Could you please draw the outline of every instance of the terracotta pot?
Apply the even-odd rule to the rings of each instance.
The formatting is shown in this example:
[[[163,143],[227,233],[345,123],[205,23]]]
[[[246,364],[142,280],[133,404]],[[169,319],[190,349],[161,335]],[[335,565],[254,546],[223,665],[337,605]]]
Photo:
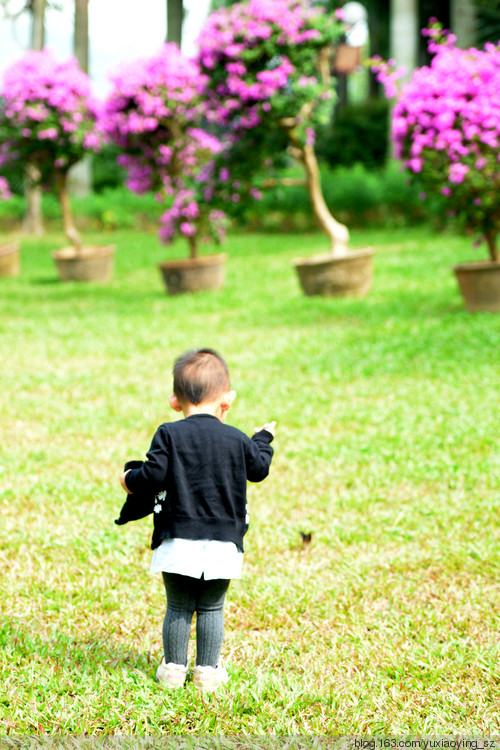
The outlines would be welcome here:
[[[361,49],[358,47],[354,47],[344,43],[339,45],[336,49],[333,67],[334,73],[345,75],[351,73],[360,65],[361,55]]]
[[[224,284],[225,274],[226,253],[216,255],[170,261],[159,264],[167,289],[168,294],[173,295],[190,292],[195,292],[205,290],[220,290]]]
[[[0,246],[0,277],[14,277],[19,275],[20,271],[20,257],[19,246],[16,242],[11,244]]]
[[[316,295],[327,296],[352,296],[361,297],[367,294],[371,287],[373,276],[373,251],[370,247],[351,252],[341,256],[334,256],[326,254],[294,260],[292,263],[296,268],[303,291],[308,296]]]
[[[57,267],[61,281],[91,281],[106,282],[110,281],[114,265],[114,258],[115,246],[110,245],[106,246],[84,246],[82,253],[77,254],[72,246],[66,247],[51,253]]]
[[[481,311],[500,312],[500,262],[485,261],[462,264],[453,268],[463,297],[466,309],[471,312]]]

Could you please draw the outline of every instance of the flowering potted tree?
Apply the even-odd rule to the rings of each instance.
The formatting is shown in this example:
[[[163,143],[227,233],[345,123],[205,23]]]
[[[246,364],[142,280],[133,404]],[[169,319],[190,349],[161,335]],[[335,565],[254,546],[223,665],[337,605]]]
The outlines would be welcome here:
[[[112,76],[113,89],[103,108],[103,128],[108,137],[123,150],[119,160],[127,172],[127,186],[135,192],[156,191],[158,199],[169,204],[161,218],[159,234],[161,241],[168,244],[178,237],[186,238],[189,249],[189,258],[160,263],[169,294],[210,288],[217,289],[223,285],[226,255],[222,254],[199,256],[200,243],[212,241],[219,243],[225,238],[226,216],[215,204],[215,158],[223,149],[220,140],[199,127],[205,110],[200,94],[203,82],[197,63],[184,57],[176,44],[165,44],[156,56],[121,66]]]
[[[34,167],[29,173],[38,175],[42,184],[56,188],[60,203],[65,233],[72,246],[53,253],[62,280],[88,280],[96,278],[107,281],[111,271],[114,247],[98,248],[84,246],[74,223],[68,191],[67,180],[69,169],[89,150],[98,150],[99,138],[96,131],[97,107],[92,100],[88,76],[79,69],[75,57],[60,63],[48,49],[42,51],[29,51],[4,72],[0,113],[0,158],[4,161],[16,159]]]
[[[487,44],[484,49],[460,49],[455,46],[455,36],[443,31],[437,21],[422,32],[429,37],[429,49],[433,56],[431,64],[415,70],[410,81],[403,85],[393,111],[392,131],[397,157],[402,159],[412,180],[422,188],[422,197],[438,193],[443,195],[451,213],[468,234],[475,235],[477,243],[486,242],[490,260],[459,265],[454,269],[467,307],[470,311],[481,310],[500,311],[500,267],[498,245],[500,226],[500,102],[500,45]],[[390,97],[398,95],[396,80],[399,74],[393,66],[378,61],[374,66]]]
[[[330,118],[334,96],[330,76],[335,46],[344,32],[338,16],[313,6],[306,0],[277,0],[270,2],[248,0],[216,11],[209,16],[198,41],[200,50],[198,58],[202,72],[206,77],[205,96],[208,102],[208,115],[213,122],[230,133],[232,145],[226,155],[235,189],[241,193],[243,182],[251,183],[258,169],[269,168],[280,154],[279,144],[302,164],[314,214],[329,240],[329,254],[294,261],[306,294],[365,294],[371,285],[372,271],[371,251],[348,251],[349,232],[346,227],[334,219],[324,199],[314,147],[316,126]]]
[[[0,277],[18,276],[20,270],[19,253],[19,247],[17,243],[10,243],[5,245],[0,245]],[[0,176],[0,201],[8,199],[11,195],[8,183],[5,177]]]

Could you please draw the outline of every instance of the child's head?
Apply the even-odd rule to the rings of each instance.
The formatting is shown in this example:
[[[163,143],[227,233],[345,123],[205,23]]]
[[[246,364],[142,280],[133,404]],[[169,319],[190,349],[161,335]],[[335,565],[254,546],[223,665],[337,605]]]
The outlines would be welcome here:
[[[175,361],[173,369],[173,391],[180,404],[192,404],[197,405],[206,401],[213,401],[230,391],[230,382],[228,369],[226,364],[220,355],[212,349],[205,348],[189,351],[182,355]]]

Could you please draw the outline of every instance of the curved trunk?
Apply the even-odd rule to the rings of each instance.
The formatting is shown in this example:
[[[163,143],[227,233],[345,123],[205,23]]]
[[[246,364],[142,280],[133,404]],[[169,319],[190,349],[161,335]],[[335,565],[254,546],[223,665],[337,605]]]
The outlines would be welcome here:
[[[82,254],[82,243],[80,235],[76,228],[74,223],[70,200],[67,185],[67,172],[62,172],[57,175],[56,182],[57,190],[62,213],[64,230],[66,237],[73,246],[77,255]]]
[[[331,253],[336,256],[346,254],[349,240],[349,232],[346,226],[336,221],[332,215],[324,199],[321,184],[318,164],[314,149],[312,145],[305,145],[300,150],[300,157],[306,173],[307,182],[307,186],[313,210],[321,228],[330,240]]]

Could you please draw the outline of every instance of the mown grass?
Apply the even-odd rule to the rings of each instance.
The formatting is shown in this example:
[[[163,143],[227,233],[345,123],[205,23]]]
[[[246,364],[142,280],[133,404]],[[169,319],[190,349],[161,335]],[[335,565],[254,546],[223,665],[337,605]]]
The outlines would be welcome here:
[[[498,496],[500,469],[498,389],[500,316],[465,313],[449,267],[477,254],[464,239],[408,229],[355,234],[353,245],[376,247],[374,289],[364,300],[307,298],[301,294],[288,261],[324,248],[321,235],[230,236],[227,286],[223,292],[167,298],[155,264],[167,255],[153,234],[125,231],[106,236],[117,244],[117,268],[111,285],[58,283],[49,252],[62,238],[23,239],[22,277],[0,280],[1,389],[0,394],[0,509],[1,515],[0,734],[336,734],[494,734],[500,730]],[[246,539],[245,577],[229,588],[224,655],[232,681],[214,697],[200,697],[191,684],[179,692],[164,692],[153,679],[160,657],[164,598],[160,579],[149,575],[150,519],[120,528],[113,524],[123,500],[118,478],[124,459],[141,458],[158,423],[176,416],[168,410],[171,360],[181,351],[199,345],[214,346],[226,356],[238,396],[228,421],[249,433],[267,419],[279,421],[271,476],[262,484],[250,487],[251,527]],[[299,531],[312,532],[312,544],[303,549]]]

